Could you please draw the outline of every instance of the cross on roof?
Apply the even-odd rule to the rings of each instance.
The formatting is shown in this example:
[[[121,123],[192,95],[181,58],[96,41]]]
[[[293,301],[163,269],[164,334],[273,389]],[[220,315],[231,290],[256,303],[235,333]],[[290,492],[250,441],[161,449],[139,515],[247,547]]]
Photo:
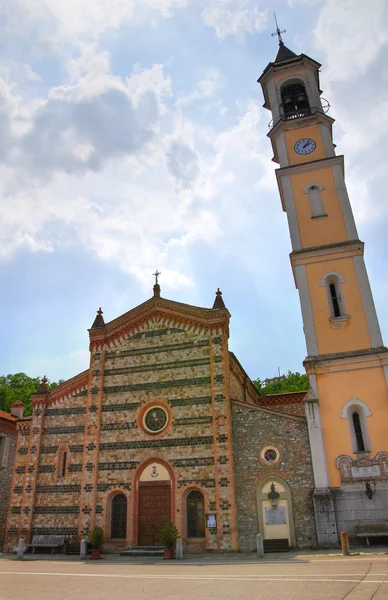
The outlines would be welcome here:
[[[277,20],[276,15],[274,12],[274,16],[276,27],[276,31],[271,34],[271,36],[275,36],[276,35],[278,36],[279,44],[283,44],[283,42],[281,34],[286,32],[286,30],[280,30]]]
[[[156,272],[152,275],[155,276],[155,285],[158,285],[158,276],[162,274],[156,270]]]

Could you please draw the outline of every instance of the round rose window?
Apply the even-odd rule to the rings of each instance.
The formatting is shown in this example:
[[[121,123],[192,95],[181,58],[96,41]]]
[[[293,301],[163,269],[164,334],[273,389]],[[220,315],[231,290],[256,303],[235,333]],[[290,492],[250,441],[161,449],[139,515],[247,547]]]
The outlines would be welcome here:
[[[162,408],[157,406],[152,408],[145,414],[144,421],[145,426],[150,432],[156,433],[162,430],[166,426],[168,418],[167,412]]]
[[[276,451],[273,449],[267,449],[264,454],[264,458],[267,462],[271,463],[276,461],[277,457],[278,456]]]
[[[260,456],[262,460],[263,461],[268,464],[274,464],[278,462],[280,458],[280,454],[278,449],[274,446],[267,446],[262,449]]]

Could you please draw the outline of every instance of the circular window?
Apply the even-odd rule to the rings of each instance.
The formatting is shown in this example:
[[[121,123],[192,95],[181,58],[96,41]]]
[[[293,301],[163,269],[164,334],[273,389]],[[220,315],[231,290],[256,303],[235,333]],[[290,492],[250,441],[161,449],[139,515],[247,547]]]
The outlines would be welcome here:
[[[267,449],[264,454],[264,458],[267,462],[271,463],[276,461],[277,457],[277,452],[273,449]]]
[[[264,462],[268,464],[273,464],[277,462],[279,460],[280,456],[279,452],[276,447],[269,446],[264,448],[261,452],[261,457]]]
[[[168,418],[167,412],[162,408],[158,406],[154,406],[145,413],[144,420],[144,424],[146,428],[150,431],[154,433],[160,432],[166,426]]]

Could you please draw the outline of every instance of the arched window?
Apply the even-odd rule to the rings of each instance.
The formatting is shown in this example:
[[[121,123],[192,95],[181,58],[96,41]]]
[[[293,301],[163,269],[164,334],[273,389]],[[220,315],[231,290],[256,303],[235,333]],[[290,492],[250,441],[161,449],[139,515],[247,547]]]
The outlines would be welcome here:
[[[369,452],[371,449],[371,444],[369,434],[368,432],[367,419],[372,414],[366,403],[354,397],[348,400],[343,407],[341,413],[341,418],[347,419],[348,423],[353,453],[363,452]]]
[[[304,193],[308,194],[309,198],[310,205],[311,211],[311,217],[317,219],[317,218],[328,217],[324,210],[321,192],[323,191],[324,187],[316,182],[311,183],[305,188]]]
[[[300,81],[281,88],[281,98],[284,114],[286,118],[295,118],[304,114],[310,114],[310,106],[307,94],[304,85]]]
[[[205,538],[205,523],[204,500],[203,494],[199,490],[194,490],[188,494],[187,499],[187,538]]]
[[[331,271],[322,278],[320,285],[326,287],[328,301],[331,319],[345,318],[349,317],[346,313],[341,284],[345,282],[344,278],[339,274]]]
[[[352,418],[355,436],[357,448],[358,453],[359,452],[363,452],[365,451],[365,447],[363,434],[362,429],[360,417],[359,413],[355,410],[352,415]]]
[[[127,535],[127,499],[125,495],[121,493],[117,493],[112,499],[111,506],[111,539],[126,539]]]

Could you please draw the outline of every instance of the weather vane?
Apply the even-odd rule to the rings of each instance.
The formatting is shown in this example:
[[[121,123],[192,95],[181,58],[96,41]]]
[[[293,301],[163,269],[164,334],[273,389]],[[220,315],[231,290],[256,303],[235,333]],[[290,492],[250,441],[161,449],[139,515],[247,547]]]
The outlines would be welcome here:
[[[155,285],[158,285],[158,276],[162,274],[156,270],[156,272],[152,275],[155,276]]]
[[[285,33],[286,33],[286,30],[280,30],[277,20],[276,15],[274,12],[274,16],[276,27],[276,31],[271,34],[272,37],[277,35],[278,36],[279,44],[283,44],[282,35],[280,34]]]

